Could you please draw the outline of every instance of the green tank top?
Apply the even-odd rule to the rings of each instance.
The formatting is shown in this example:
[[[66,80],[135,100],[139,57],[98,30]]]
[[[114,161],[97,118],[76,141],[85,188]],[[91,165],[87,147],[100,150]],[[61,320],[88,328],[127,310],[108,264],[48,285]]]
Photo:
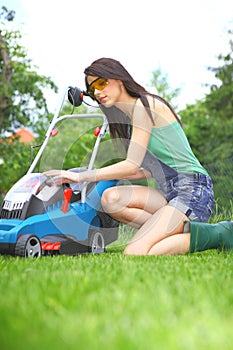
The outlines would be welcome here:
[[[164,163],[178,172],[187,174],[200,173],[208,175],[207,171],[204,169],[192,151],[186,136],[182,128],[177,120],[176,121],[163,127],[159,128],[153,128],[151,134],[148,147],[149,151],[151,152]]]

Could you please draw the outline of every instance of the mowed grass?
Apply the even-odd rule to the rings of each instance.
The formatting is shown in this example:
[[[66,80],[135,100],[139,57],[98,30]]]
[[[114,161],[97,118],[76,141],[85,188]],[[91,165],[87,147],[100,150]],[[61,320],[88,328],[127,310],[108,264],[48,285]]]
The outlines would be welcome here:
[[[113,244],[104,254],[98,255],[63,256],[45,257],[38,259],[28,259],[0,256],[0,350],[55,349],[112,349],[143,350],[159,349],[202,350],[214,349],[229,350],[233,348],[233,252],[209,251],[181,256],[140,257],[126,256],[122,255],[123,245],[119,246]]]

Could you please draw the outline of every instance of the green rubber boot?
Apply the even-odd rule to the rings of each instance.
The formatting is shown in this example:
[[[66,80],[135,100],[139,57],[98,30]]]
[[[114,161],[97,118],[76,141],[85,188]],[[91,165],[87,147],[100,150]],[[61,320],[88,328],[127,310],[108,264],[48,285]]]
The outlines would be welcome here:
[[[190,252],[196,252],[211,249],[228,250],[233,249],[233,222],[229,221],[223,221],[216,224],[212,224],[197,222],[190,222]]]

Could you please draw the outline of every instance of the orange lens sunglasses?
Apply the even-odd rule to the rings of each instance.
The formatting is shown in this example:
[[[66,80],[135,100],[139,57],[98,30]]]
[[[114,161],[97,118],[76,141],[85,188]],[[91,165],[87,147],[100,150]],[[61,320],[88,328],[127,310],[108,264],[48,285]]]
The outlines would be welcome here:
[[[98,91],[102,91],[108,84],[108,80],[104,78],[99,78],[95,79],[88,87],[87,92],[92,98],[96,97],[94,95],[95,89],[100,90]]]

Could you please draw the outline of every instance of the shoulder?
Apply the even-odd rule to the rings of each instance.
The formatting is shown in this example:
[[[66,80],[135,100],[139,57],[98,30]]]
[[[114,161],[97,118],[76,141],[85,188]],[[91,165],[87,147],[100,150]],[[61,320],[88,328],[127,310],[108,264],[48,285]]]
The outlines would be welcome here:
[[[142,123],[145,125],[146,122],[148,128],[153,127],[160,127],[165,126],[172,123],[176,120],[175,116],[170,108],[166,105],[167,104],[155,96],[149,94],[144,96],[145,100],[144,102],[139,98],[137,99],[135,104],[133,116],[133,120],[132,120],[134,125],[139,125]],[[151,114],[152,118],[149,118]]]
[[[166,105],[166,101],[163,102],[163,100],[158,98],[156,98],[156,96],[147,95],[146,97],[147,97],[151,111],[152,111],[153,116],[156,127],[160,127],[172,123],[176,120],[175,116],[170,108]]]
[[[133,126],[138,127],[143,127],[143,129],[151,130],[151,129],[153,125],[153,116],[152,111],[149,100],[147,100],[147,103],[143,103],[141,99],[139,98],[138,98],[135,103],[133,111],[132,120],[132,122]]]

